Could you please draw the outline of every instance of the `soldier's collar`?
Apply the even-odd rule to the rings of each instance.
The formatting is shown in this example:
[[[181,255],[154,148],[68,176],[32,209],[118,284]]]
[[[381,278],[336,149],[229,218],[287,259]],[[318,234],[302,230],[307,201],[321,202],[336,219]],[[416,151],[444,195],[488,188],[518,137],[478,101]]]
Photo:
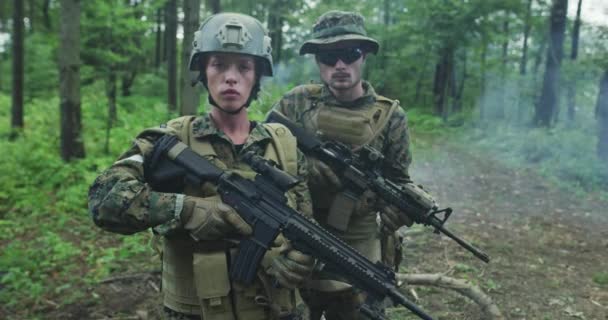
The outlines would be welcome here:
[[[320,100],[330,104],[335,105],[346,107],[357,107],[369,104],[375,103],[376,99],[376,95],[375,91],[369,82],[363,80],[362,84],[364,91],[364,95],[352,101],[348,102],[344,102],[337,100],[327,85],[328,84],[324,84],[321,91]]]
[[[216,127],[210,114],[208,113],[204,115],[196,118],[192,123],[192,134],[194,138],[202,138],[210,136],[216,136],[224,139],[230,141],[230,139],[221,131]],[[252,128],[250,132],[247,140],[245,143],[246,146],[266,139],[270,140],[271,138],[270,134],[258,123],[252,123]]]

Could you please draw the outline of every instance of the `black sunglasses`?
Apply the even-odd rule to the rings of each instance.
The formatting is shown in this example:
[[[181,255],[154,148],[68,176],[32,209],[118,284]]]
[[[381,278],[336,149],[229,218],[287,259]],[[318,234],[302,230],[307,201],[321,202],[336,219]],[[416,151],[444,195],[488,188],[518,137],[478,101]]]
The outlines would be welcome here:
[[[350,64],[358,60],[364,54],[360,48],[349,48],[347,49],[343,49],[323,51],[316,53],[318,60],[322,63],[329,66],[335,66],[338,60],[340,60],[346,64]]]

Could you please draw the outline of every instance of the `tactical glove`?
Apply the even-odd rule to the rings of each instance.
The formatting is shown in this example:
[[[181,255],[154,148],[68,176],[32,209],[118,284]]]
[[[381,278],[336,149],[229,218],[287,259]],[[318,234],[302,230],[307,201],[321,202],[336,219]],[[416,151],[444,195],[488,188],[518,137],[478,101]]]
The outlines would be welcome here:
[[[292,248],[288,241],[281,237],[284,242],[279,249],[280,253],[279,255],[273,258],[270,266],[267,270],[267,273],[275,278],[281,287],[292,289],[300,287],[307,278],[311,275],[315,262],[314,258]]]
[[[401,227],[405,225],[409,227],[414,223],[405,213],[400,212],[398,208],[392,205],[387,205],[380,210],[380,216],[382,223],[383,230],[388,234],[392,233]]]
[[[342,184],[339,178],[331,168],[326,164],[316,158],[312,157],[308,159],[309,161],[309,170],[310,174],[309,179],[310,183],[314,186],[320,186],[328,189],[334,191],[340,190],[342,188]]]
[[[252,231],[251,227],[242,219],[234,209],[222,202],[219,196],[215,196],[203,198],[186,196],[184,200],[184,205],[181,216],[181,221],[183,221],[183,228],[189,231],[191,236],[196,240],[213,240],[220,239],[231,233],[235,233],[243,235],[250,235]]]

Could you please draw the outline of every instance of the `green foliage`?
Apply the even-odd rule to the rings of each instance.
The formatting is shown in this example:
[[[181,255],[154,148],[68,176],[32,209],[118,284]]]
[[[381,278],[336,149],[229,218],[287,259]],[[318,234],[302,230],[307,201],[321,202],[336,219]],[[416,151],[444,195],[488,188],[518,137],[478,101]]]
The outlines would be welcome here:
[[[594,273],[592,280],[596,283],[603,286],[608,286],[608,272],[600,272],[595,274]]]

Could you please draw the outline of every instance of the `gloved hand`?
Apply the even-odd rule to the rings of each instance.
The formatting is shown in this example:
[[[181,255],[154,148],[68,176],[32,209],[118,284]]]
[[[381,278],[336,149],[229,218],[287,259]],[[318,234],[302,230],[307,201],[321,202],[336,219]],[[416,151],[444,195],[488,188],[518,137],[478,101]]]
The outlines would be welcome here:
[[[181,219],[184,229],[188,230],[191,236],[196,240],[213,240],[222,238],[231,233],[237,233],[243,235],[251,235],[252,229],[238,214],[234,209],[222,202],[219,196],[215,196],[203,198],[189,196],[185,196]]]
[[[354,214],[359,216],[367,214],[371,212],[378,212],[378,206],[377,208],[378,201],[376,193],[368,189],[360,195],[356,202],[354,210]]]
[[[405,213],[400,212],[398,208],[393,205],[386,205],[380,211],[380,219],[381,217],[383,231],[388,233],[392,233],[401,227],[405,225],[409,227],[414,223]]]
[[[285,240],[279,249],[280,253],[278,256],[274,257],[270,266],[267,271],[267,273],[275,278],[281,287],[292,289],[300,287],[303,283],[311,274],[316,260],[311,256],[305,254],[292,248],[288,240],[285,239],[280,235],[281,240]]]
[[[310,176],[309,180],[312,185],[317,186],[324,186],[330,190],[335,191],[342,189],[342,184],[339,178],[335,173],[328,165],[316,158],[310,156],[309,161],[309,172]]]

